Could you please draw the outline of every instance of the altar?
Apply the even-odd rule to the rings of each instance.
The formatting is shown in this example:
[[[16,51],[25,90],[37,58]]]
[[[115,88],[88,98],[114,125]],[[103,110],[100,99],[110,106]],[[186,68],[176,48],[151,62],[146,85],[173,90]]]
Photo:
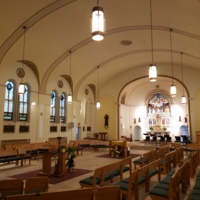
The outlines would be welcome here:
[[[170,135],[170,131],[148,131],[146,132],[148,136],[149,134],[151,136],[152,135],[161,136]]]

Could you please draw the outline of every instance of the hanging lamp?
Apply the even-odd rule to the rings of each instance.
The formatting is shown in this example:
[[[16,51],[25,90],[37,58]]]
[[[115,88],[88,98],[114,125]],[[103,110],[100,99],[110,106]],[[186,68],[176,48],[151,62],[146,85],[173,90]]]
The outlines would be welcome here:
[[[25,39],[26,26],[23,26],[24,32],[23,48],[23,52],[22,63],[21,71],[23,72],[24,71],[23,67],[24,63],[25,51],[25,41],[26,37]],[[23,78],[22,76],[21,81],[18,88],[18,94],[20,95],[25,93],[25,84],[23,82]]]
[[[72,103],[72,95],[70,92],[67,97],[67,101],[69,105],[70,104]],[[71,81],[71,51],[69,51],[70,56],[70,60],[69,71],[69,77]]]
[[[150,1],[150,14],[151,30],[151,45],[152,59],[152,63],[151,65],[150,63],[149,70],[149,79],[151,82],[155,82],[157,77],[157,69],[155,64],[153,64],[154,63],[153,58],[153,36],[152,21],[152,5],[151,0]]]
[[[181,100],[181,101],[182,104],[186,104],[187,102],[186,96],[184,94],[184,86],[183,88],[183,94]],[[181,51],[181,61],[182,75],[182,84],[183,82],[183,64],[182,57],[183,53]]]
[[[171,54],[171,60],[172,74],[172,85],[171,83],[170,91],[171,97],[176,97],[176,87],[173,80],[173,73],[174,75],[173,69],[174,71],[173,67],[173,63],[172,50],[172,39],[171,32],[174,30],[170,29],[170,40]]]
[[[97,6],[95,6],[92,10],[92,39],[96,41],[100,41],[104,39],[105,31],[105,25],[104,12],[103,8],[99,6],[99,0],[97,0]]]
[[[101,104],[100,106],[99,95],[99,66],[97,66],[98,70],[97,73],[98,71],[98,83],[97,88],[98,86],[97,97],[96,108],[99,109],[100,109]]]

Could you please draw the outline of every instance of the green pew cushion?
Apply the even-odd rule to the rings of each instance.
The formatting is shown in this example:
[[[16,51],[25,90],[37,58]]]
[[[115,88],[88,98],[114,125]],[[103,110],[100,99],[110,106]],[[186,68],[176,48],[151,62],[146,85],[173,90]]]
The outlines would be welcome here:
[[[146,178],[147,177],[142,176],[140,178],[139,176],[138,183],[140,184],[144,182],[145,182]],[[127,178],[121,181],[122,182],[127,183],[128,185],[129,178]],[[134,183],[131,184],[134,185]]]
[[[81,183],[89,185],[93,185],[93,177],[90,177],[83,179],[78,182]],[[96,184],[99,185],[101,181],[101,179],[99,178],[96,179]]]
[[[21,192],[19,191],[9,191],[3,192],[2,190],[1,195],[3,198],[6,198],[6,196],[18,195],[23,194],[21,190]]]
[[[36,196],[39,196],[41,192],[47,192],[45,190],[39,189],[37,190],[29,190],[24,193],[29,194],[36,194]]]
[[[159,182],[166,184],[170,184],[171,178],[171,176],[164,176],[166,177]]]
[[[130,167],[128,166],[124,166],[123,168],[123,172],[129,171]]]
[[[162,183],[158,183],[155,185],[156,188],[160,188],[168,190],[169,186],[169,184]]]
[[[197,179],[194,186],[195,189],[200,189],[200,179]]]
[[[166,198],[168,198],[168,189],[159,188],[155,187],[154,187],[150,190],[149,194],[152,195],[150,194],[154,195]]]
[[[147,159],[139,158],[141,159],[134,160],[133,163],[140,164],[144,163],[148,163],[148,159]]]
[[[195,187],[192,191],[192,194],[196,194],[199,195],[199,199],[200,197],[200,191],[197,187],[197,190]]]
[[[128,183],[123,182],[119,182],[115,185],[119,185],[120,187],[120,189],[128,191]],[[134,185],[132,183],[132,189],[134,189]]]
[[[200,196],[196,194],[191,193],[188,198],[188,200],[199,200]]]
[[[119,176],[120,172],[119,170],[115,170],[115,171],[105,174],[104,179],[104,181],[107,181],[112,179],[113,177],[118,176]]]
[[[153,170],[149,171],[149,176],[151,177],[158,173],[158,170],[156,169],[151,169]]]

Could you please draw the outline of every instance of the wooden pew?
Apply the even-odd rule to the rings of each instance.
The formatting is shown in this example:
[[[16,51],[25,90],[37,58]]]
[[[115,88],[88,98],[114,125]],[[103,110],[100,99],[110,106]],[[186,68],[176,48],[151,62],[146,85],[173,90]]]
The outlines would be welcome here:
[[[151,156],[151,152],[148,152],[144,153],[144,154],[140,156],[140,158],[133,161],[134,167],[135,170],[136,168],[136,166],[139,165],[141,167],[149,163],[150,161]]]
[[[93,192],[92,188],[83,188],[85,189],[80,189],[65,191],[49,192],[41,193],[39,199],[40,200],[56,200],[54,199],[63,200],[67,200],[65,199],[74,200],[79,200],[77,199],[86,200],[93,200]]]
[[[150,192],[150,196],[154,199],[164,199],[171,198],[179,200],[180,198],[179,184],[180,185],[182,185],[182,192],[185,193],[188,187],[189,181],[188,183],[188,178],[187,174],[188,172],[187,163],[185,163],[177,169],[167,174],[160,182],[156,184],[152,190]],[[171,183],[172,179],[175,175],[176,177],[176,179],[174,183]],[[172,185],[169,184],[174,184]]]
[[[102,186],[103,175],[103,171],[104,167],[98,167],[100,168],[96,168],[94,172],[94,175],[90,177],[80,180],[79,183],[81,187],[81,188],[88,187],[92,187],[95,191],[97,186]]]
[[[24,162],[26,163],[27,158],[29,162],[29,166],[31,163],[31,155],[27,153],[28,152],[24,149],[18,149],[17,153],[18,151],[18,156],[22,156],[23,160],[22,159],[22,164],[23,166]]]
[[[157,174],[158,176],[158,181],[159,183],[161,179],[160,166],[160,159],[158,159],[148,164],[149,170],[149,178],[152,179],[150,178]]]
[[[160,167],[161,171],[163,174],[167,174],[171,169],[171,160],[170,162],[171,153],[167,153],[166,155],[165,153],[163,158],[161,158],[160,163]]]
[[[123,197],[125,195],[127,198],[127,200],[132,200],[132,197],[135,193],[135,199],[137,200],[138,198],[138,180],[137,171],[139,170],[136,170],[131,173],[131,174],[128,178],[123,180],[116,184],[120,186],[121,197]]]
[[[23,179],[19,178],[17,179],[12,179],[4,180],[0,180],[0,191],[1,197],[6,198],[8,196],[14,195],[23,194],[24,183]]]
[[[122,161],[117,161],[119,162],[112,163],[108,165],[104,166],[103,171],[102,187],[104,184],[104,182],[109,181],[111,181],[112,182],[114,177],[120,176],[120,180],[122,180],[122,173],[123,175],[122,166]]]
[[[1,151],[0,154],[0,163],[9,164],[12,162],[14,162],[16,163],[17,166],[20,160],[21,162],[21,167],[23,164],[23,159],[22,157],[18,155],[18,151],[16,150],[3,150],[5,151]]]
[[[108,186],[106,187],[98,187],[96,193],[95,191],[94,199],[97,200],[118,200],[122,199],[120,197],[120,187],[118,186]]]
[[[7,195],[6,200],[37,200],[37,198],[35,194],[21,194],[23,195],[18,195],[8,196]]]
[[[178,177],[178,173],[174,173],[171,177],[170,175],[170,180],[169,184],[170,185],[161,183],[156,184],[150,191],[149,194],[150,195],[152,200],[165,200],[163,199],[170,200],[175,200],[175,199],[179,200],[179,188]]]
[[[139,186],[144,185],[145,185],[145,191],[148,192],[149,190],[149,169],[148,165],[146,165],[132,172],[128,179],[127,178],[123,180],[116,184],[120,186],[120,188],[121,194],[126,196],[127,198],[127,200],[131,200],[134,193],[135,195],[135,200],[138,200],[139,198]]]
[[[44,176],[40,176],[36,177],[30,177],[26,178],[24,190],[24,193],[27,194],[33,193],[37,196],[39,196],[41,192],[47,192],[49,187],[48,184],[49,180],[48,177]]]

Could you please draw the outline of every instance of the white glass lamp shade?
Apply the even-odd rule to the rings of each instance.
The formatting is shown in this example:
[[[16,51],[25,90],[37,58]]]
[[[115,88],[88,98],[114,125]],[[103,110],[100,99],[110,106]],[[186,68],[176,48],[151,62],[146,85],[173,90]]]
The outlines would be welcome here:
[[[92,13],[92,39],[96,41],[100,41],[104,39],[105,29],[104,20],[105,22],[104,17],[104,12],[102,7],[97,6],[93,8]]]
[[[186,96],[183,95],[181,100],[182,104],[186,104],[187,101]]]
[[[25,92],[25,86],[22,82],[21,84],[20,82],[18,90],[18,94],[24,94]]]
[[[72,95],[70,93],[67,98],[68,105],[69,104],[73,103],[72,102]]]
[[[96,103],[96,108],[99,109],[100,109],[100,102],[98,100]]]
[[[156,65],[152,65],[152,63],[149,67],[149,79],[151,82],[155,82],[157,77],[157,72]]]
[[[173,83],[170,88],[170,93],[172,97],[176,97],[176,87]]]

